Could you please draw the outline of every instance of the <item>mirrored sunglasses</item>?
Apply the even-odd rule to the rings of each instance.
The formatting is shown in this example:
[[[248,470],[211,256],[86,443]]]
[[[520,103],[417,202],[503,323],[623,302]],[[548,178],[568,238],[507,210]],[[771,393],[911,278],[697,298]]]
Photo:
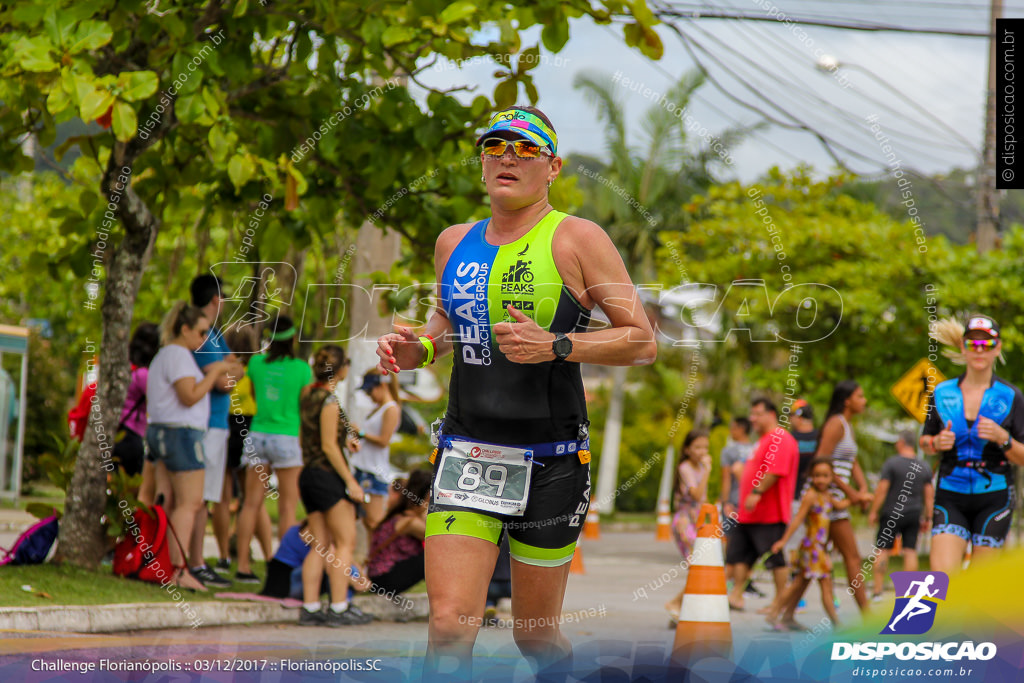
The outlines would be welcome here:
[[[965,344],[967,347],[979,352],[995,348],[998,342],[996,339],[984,339],[980,340],[976,339],[966,339]]]
[[[542,156],[552,156],[547,150],[547,148],[528,140],[507,140],[500,138],[488,138],[482,142],[483,153],[487,156],[500,157],[504,155],[508,147],[512,146],[514,152],[519,158],[530,159],[538,158]]]

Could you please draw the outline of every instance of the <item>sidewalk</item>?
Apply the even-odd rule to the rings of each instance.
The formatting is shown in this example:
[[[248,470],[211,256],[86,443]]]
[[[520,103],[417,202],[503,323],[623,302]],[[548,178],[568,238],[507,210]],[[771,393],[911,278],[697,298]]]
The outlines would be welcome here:
[[[187,616],[175,602],[72,606],[4,607],[0,595],[0,631],[14,632],[23,631],[44,631],[78,633],[106,633],[146,629],[191,628],[195,621],[204,626],[223,626],[258,623],[289,623],[298,621],[299,607],[287,607],[275,602],[253,602],[231,599],[188,602],[195,616]],[[406,611],[384,598],[373,594],[356,595],[353,601],[359,608],[383,621],[406,621],[426,618],[428,611],[426,594],[407,594],[412,606]],[[0,547],[10,548],[21,533],[39,520],[23,510],[0,508]],[[207,555],[216,555],[216,547],[208,537]]]

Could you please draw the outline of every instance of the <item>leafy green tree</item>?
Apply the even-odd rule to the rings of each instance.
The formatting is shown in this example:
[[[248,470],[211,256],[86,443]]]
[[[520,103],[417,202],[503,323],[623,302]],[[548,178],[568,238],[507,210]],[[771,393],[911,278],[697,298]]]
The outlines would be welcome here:
[[[742,139],[746,131],[731,128],[712,141],[691,133],[701,127],[688,111],[693,95],[704,84],[704,76],[696,70],[684,74],[659,101],[648,107],[642,125],[644,136],[637,144],[626,129],[625,112],[611,76],[587,71],[576,76],[575,86],[597,110],[599,118],[606,123],[605,144],[610,160],[607,164],[587,156],[573,161],[587,199],[581,213],[604,227],[618,247],[628,270],[638,285],[656,282],[656,258],[664,233],[686,230],[688,215],[680,209],[695,194],[706,192],[726,169],[730,160],[729,153]],[[621,460],[615,446],[619,415],[624,415],[627,369],[623,367],[610,369],[610,406],[605,422],[611,441],[610,448],[599,451],[598,506],[606,513],[618,481],[629,481],[655,451],[645,447],[634,453],[637,428],[629,419],[622,420],[624,430],[630,430],[630,444]],[[662,383],[658,372],[650,367],[633,371],[647,382]],[[626,504],[634,505],[651,491],[641,488],[629,497]],[[690,278],[683,265],[670,281],[674,284]],[[667,356],[685,362],[679,353]],[[666,445],[662,436],[655,449]],[[611,465],[600,465],[607,456]],[[684,395],[687,389],[685,385],[677,395]],[[617,481],[606,481],[613,474]]]
[[[434,55],[456,60],[494,56],[510,66],[493,94],[497,106],[513,104],[522,88],[533,101],[538,95],[529,70],[540,61],[510,58],[539,52],[540,45],[522,48],[520,32],[540,23],[543,48],[556,52],[569,40],[569,19],[586,16],[602,23],[631,12],[625,28],[626,41],[652,56],[660,56],[660,41],[650,26],[657,21],[642,2],[545,1],[511,9],[505,2],[450,2],[423,0],[407,3],[293,0],[258,4],[245,0],[159,4],[23,0],[0,8],[0,166],[10,173],[30,170],[34,160],[18,152],[28,137],[44,148],[54,142],[57,124],[77,118],[98,126],[63,143],[82,152],[70,171],[78,206],[63,218],[67,230],[86,235],[90,246],[55,258],[81,275],[97,264],[103,269],[102,294],[87,302],[103,315],[98,399],[104,408],[103,432],[113,433],[127,384],[127,347],[135,300],[161,228],[172,211],[185,211],[196,234],[220,225],[248,231],[261,201],[270,205],[242,262],[281,259],[289,246],[301,250],[311,244],[313,231],[329,232],[338,217],[354,226],[387,204],[379,219],[417,244],[428,244],[439,229],[475,209],[481,192],[460,160],[472,155],[465,129],[483,123],[492,103],[482,95],[465,106],[450,93],[428,89],[427,112],[419,108],[405,87]],[[94,566],[102,553],[103,535],[98,512],[104,505],[105,475],[95,430],[88,430],[70,489],[59,543],[66,560]],[[388,199],[432,169],[440,169],[423,194],[390,206]],[[483,44],[477,39],[483,26],[498,26],[500,39]]]
[[[969,245],[953,245],[942,236],[923,238],[910,221],[896,221],[871,204],[853,199],[843,189],[849,178],[837,177],[817,182],[806,169],[786,176],[775,170],[750,187],[734,183],[716,187],[688,207],[694,222],[687,233],[662,235],[686,255],[694,280],[718,287],[714,300],[701,307],[706,314],[719,313],[720,342],[704,344],[715,379],[704,398],[727,414],[746,409],[746,401],[756,393],[803,396],[822,409],[837,381],[851,377],[863,384],[872,411],[881,416],[900,417],[904,415],[889,389],[917,360],[930,356],[947,377],[960,373],[928,340],[929,316],[965,315],[969,310],[988,310],[1006,325],[1007,365],[1001,372],[1011,379],[1020,374],[1024,360],[1014,350],[1024,341],[1022,308],[1012,295],[1024,282],[1015,255],[1024,244],[1024,229],[1015,225],[1005,236],[1005,249],[980,255]],[[667,247],[661,251],[661,279],[669,283],[674,275]],[[805,342],[791,376],[788,339]],[[763,281],[763,287],[727,289],[732,282]]]

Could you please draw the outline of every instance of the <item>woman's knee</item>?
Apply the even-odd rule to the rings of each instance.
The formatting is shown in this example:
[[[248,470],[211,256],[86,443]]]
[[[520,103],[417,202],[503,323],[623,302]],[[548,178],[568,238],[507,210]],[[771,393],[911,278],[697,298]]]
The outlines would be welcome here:
[[[430,629],[433,638],[443,641],[452,641],[473,638],[482,623],[482,618],[479,616],[466,614],[467,610],[461,609],[455,605],[431,604]]]

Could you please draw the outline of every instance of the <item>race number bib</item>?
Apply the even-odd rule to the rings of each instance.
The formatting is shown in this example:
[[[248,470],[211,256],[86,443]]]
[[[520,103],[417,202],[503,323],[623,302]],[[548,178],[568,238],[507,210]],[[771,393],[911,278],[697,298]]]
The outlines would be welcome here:
[[[434,500],[440,503],[515,516],[522,516],[527,504],[532,462],[526,459],[527,450],[510,447],[489,445],[453,439],[450,447],[444,450],[433,492]]]

